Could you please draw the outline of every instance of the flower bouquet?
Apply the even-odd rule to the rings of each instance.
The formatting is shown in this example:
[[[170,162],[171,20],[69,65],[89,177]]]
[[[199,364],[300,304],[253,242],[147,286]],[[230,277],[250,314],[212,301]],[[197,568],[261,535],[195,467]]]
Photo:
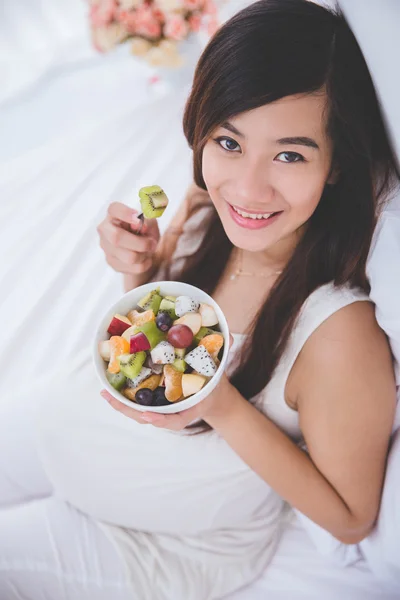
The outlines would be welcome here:
[[[185,59],[178,50],[179,44],[188,38],[194,33],[205,32],[210,38],[218,28],[217,10],[214,0],[89,0],[90,10],[90,21],[93,43],[96,49],[102,52],[107,52],[119,44],[126,42],[130,43],[132,53],[136,56],[142,57],[153,67],[179,67],[185,63]]]

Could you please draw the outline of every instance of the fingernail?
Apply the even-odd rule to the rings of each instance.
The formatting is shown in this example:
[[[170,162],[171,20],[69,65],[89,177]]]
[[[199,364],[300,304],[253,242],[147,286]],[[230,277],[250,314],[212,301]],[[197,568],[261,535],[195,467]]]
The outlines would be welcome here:
[[[134,222],[138,221],[137,215],[138,217],[138,211],[134,209],[135,210],[132,210],[131,220]]]
[[[151,247],[152,251],[155,251],[158,245],[158,242],[154,240],[152,240]]]
[[[146,421],[151,423],[153,421],[153,417],[148,415],[142,415],[142,420]]]

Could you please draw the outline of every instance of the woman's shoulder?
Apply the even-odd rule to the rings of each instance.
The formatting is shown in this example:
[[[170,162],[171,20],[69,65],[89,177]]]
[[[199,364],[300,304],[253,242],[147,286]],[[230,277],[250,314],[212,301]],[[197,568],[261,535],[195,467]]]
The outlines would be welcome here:
[[[359,288],[347,285],[338,287],[328,283],[314,292],[305,304],[302,311],[303,326],[308,329],[303,351],[303,358],[314,365],[327,356],[333,357],[337,353],[351,360],[361,353],[382,351],[387,354],[388,345],[385,335],[378,325],[375,315],[375,308],[367,293]]]
[[[292,331],[286,351],[287,362],[293,364],[300,351],[304,355],[304,347],[312,347],[312,351],[318,351],[319,344],[331,339],[333,334],[338,334],[343,330],[348,333],[367,319],[371,323],[375,321],[374,308],[367,294],[362,289],[348,285],[337,286],[332,282],[319,287],[307,298],[302,307],[295,325]],[[353,318],[356,313],[357,319]]]
[[[331,312],[335,312],[346,305],[361,301],[370,301],[368,294],[359,287],[352,286],[348,284],[337,286],[332,281],[319,287],[313,292],[312,292],[303,305],[301,312],[304,314],[319,314],[323,315]]]

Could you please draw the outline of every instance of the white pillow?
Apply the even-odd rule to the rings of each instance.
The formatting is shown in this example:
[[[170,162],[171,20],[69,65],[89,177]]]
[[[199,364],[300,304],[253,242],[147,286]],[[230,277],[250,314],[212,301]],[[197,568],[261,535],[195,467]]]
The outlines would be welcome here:
[[[377,525],[373,532],[358,545],[349,545],[343,544],[326,531],[298,511],[295,512],[319,552],[335,563],[344,566],[354,564],[364,557],[374,574],[400,592],[400,388],[398,388],[398,400],[396,417],[392,432],[398,431],[390,451],[381,507]],[[371,246],[367,267],[367,272],[371,285],[370,297],[375,303],[378,323],[388,336],[395,360],[397,385],[400,386],[400,192],[388,205],[379,220]]]
[[[396,373],[397,385],[400,385],[400,192],[391,200],[381,215],[376,228],[372,242],[367,264],[367,274],[371,284],[370,296],[376,306],[376,317],[379,324],[388,336],[396,362]]]
[[[381,580],[390,591],[396,592],[400,595],[400,426],[393,438],[393,442],[389,453],[386,476],[378,522],[373,532],[364,540],[360,544],[360,548],[370,568],[377,578]]]

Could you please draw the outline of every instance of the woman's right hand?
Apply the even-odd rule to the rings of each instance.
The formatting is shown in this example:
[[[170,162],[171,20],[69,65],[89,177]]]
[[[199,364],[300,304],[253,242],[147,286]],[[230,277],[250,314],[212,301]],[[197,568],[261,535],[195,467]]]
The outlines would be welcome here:
[[[114,202],[109,205],[106,218],[98,225],[97,229],[100,239],[100,245],[104,252],[107,263],[116,271],[125,274],[141,274],[147,272],[153,266],[154,254],[160,238],[160,233],[156,219],[145,219],[140,235],[133,233],[140,228],[140,221],[137,217],[138,211],[118,202]]]

